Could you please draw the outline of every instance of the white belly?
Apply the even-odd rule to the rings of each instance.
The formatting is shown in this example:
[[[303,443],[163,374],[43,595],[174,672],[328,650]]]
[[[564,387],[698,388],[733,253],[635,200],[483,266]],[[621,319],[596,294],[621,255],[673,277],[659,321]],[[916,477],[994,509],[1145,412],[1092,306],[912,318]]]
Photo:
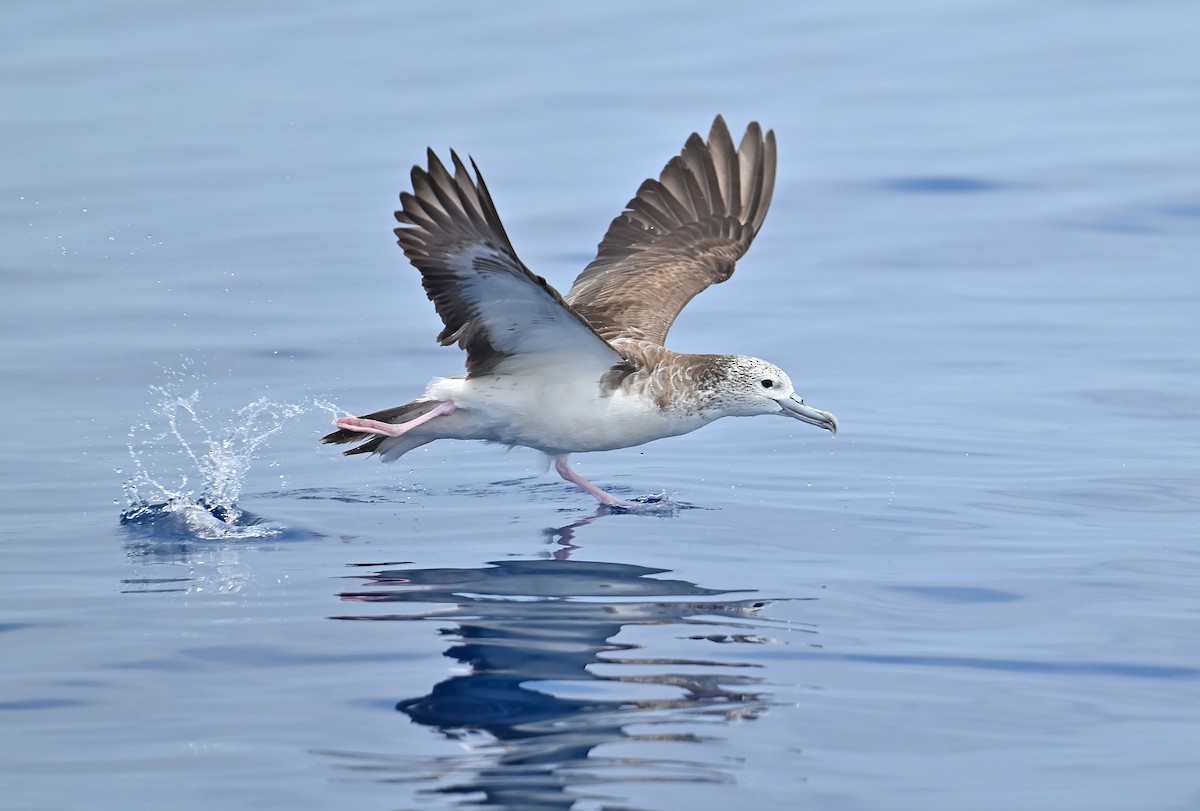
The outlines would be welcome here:
[[[429,395],[456,403],[460,410],[453,415],[465,434],[460,436],[534,448],[551,454],[606,450],[634,446],[656,439],[691,432],[712,420],[701,415],[662,411],[652,399],[638,396],[639,392],[618,390],[602,398],[597,381],[572,380],[565,373],[559,382],[551,376],[534,378],[509,376],[476,378],[468,381],[461,378],[437,380],[429,387]]]

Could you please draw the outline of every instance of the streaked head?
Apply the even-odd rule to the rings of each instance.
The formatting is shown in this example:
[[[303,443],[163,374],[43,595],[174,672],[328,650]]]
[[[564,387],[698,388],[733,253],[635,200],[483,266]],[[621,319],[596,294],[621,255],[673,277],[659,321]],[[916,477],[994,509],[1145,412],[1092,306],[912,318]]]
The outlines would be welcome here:
[[[790,378],[777,366],[759,358],[736,355],[723,357],[719,386],[715,399],[724,416],[752,416],[766,414],[776,414],[793,418],[828,430],[833,434],[837,434],[838,422],[833,414],[806,405],[796,394]]]

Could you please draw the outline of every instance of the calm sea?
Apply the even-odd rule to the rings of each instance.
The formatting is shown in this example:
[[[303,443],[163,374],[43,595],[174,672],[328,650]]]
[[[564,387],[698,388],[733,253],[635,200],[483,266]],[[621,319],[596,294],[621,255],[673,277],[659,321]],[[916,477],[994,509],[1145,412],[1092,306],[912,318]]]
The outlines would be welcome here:
[[[94,2],[8,0],[0,15],[0,280],[4,294],[0,370],[7,434],[0,450],[0,804],[5,810],[254,808],[759,809],[1110,811],[1200,808],[1200,55],[1200,8],[1189,2],[644,3]],[[472,444],[435,443],[388,467],[317,445],[332,416],[404,403],[435,376],[459,373],[462,356],[433,342],[441,326],[390,234],[396,197],[427,146],[475,156],[523,261],[565,290],[625,200],[719,112],[737,132],[753,119],[778,132],[781,172],[767,225],[732,280],[696,299],[670,334],[674,349],[761,355],[787,369],[807,401],[840,417],[839,437],[783,419],[727,420],[688,436],[573,460],[582,474],[624,497],[656,497],[669,508],[649,514],[597,514],[590,498],[541,469],[536,453]]]

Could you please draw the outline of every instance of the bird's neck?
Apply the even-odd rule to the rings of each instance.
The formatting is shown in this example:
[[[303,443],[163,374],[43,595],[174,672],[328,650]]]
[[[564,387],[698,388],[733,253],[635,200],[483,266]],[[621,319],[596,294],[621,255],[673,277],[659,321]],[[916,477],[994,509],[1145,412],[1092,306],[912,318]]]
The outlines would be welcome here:
[[[656,344],[639,341],[625,341],[618,348],[633,370],[623,376],[621,384],[631,390],[638,390],[641,395],[651,399],[664,411],[684,413],[710,420],[722,416],[719,401],[725,356],[720,355],[679,353]]]

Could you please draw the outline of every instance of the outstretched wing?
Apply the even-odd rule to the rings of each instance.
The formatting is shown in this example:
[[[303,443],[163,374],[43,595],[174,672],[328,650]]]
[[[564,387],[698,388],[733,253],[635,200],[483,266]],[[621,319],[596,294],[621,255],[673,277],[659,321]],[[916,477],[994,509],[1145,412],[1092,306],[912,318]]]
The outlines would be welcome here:
[[[619,355],[543,278],[532,273],[518,258],[504,230],[479,170],[472,160],[474,179],[456,153],[451,152],[454,176],[430,149],[427,171],[415,165],[411,174],[413,191],[400,193],[401,209],[394,214],[401,226],[395,229],[398,242],[413,265],[421,271],[425,290],[445,325],[437,340],[445,346],[456,342],[467,352],[467,377],[490,374],[507,362],[520,359],[554,366],[554,360],[573,358],[576,365],[592,360],[607,367],[622,360]]]
[[[707,141],[693,133],[681,153],[667,164],[658,180],[646,179],[624,211],[612,221],[593,261],[580,273],[565,299],[607,341],[626,336],[662,344],[675,318],[693,297],[712,284],[723,282],[731,276],[736,261],[745,253],[764,220],[773,193],[776,165],[776,146],[773,130],[764,136],[758,122],[751,122],[736,150],[723,118],[717,115]]]

